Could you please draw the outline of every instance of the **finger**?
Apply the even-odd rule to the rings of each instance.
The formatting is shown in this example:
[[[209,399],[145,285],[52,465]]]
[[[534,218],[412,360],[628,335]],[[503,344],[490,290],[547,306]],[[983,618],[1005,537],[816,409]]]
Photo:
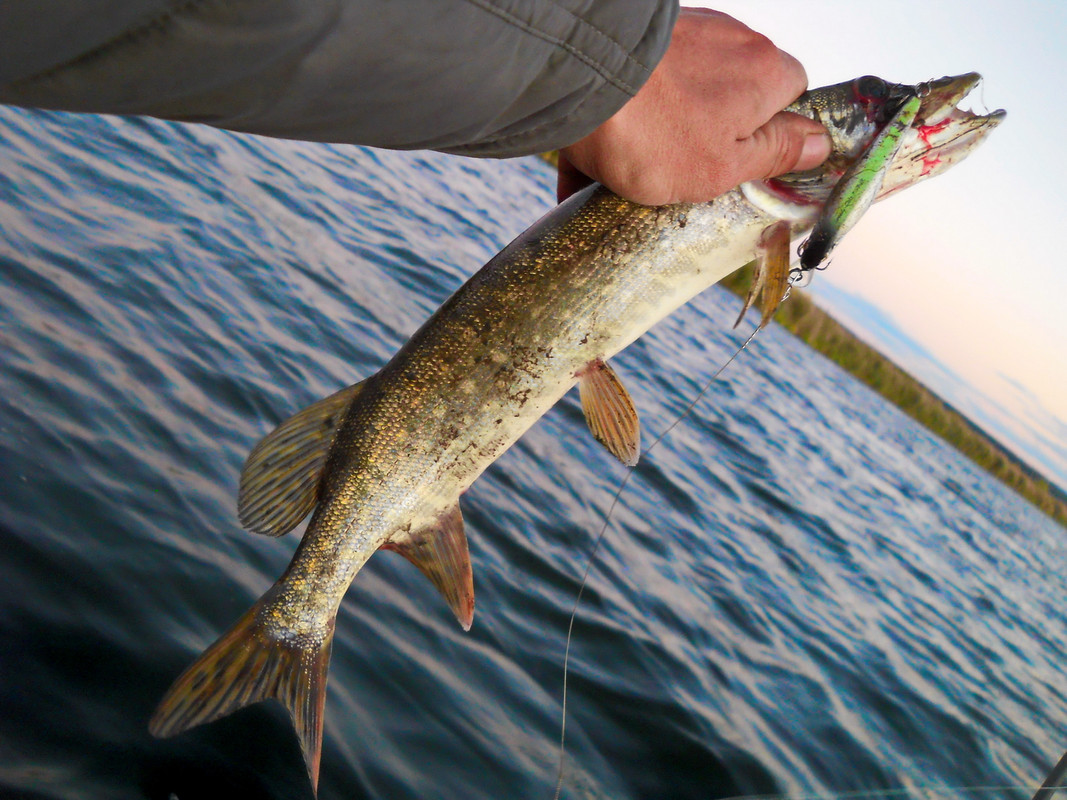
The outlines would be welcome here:
[[[794,101],[807,89],[808,83],[806,71],[801,62],[787,52],[778,50],[781,61],[782,79],[778,85],[779,99],[783,104],[779,107],[784,107]]]
[[[812,169],[826,160],[831,150],[831,139],[823,126],[802,116],[787,112],[779,112],[749,138],[738,141],[742,151],[738,160],[742,167],[742,174],[738,178],[738,182],[761,178],[767,178],[793,171]]]
[[[708,9],[694,9],[682,7],[665,60],[686,83],[700,87],[708,77],[714,82],[706,85],[713,88],[719,115],[724,101],[741,126],[749,125],[736,131],[741,135],[747,135],[802,94],[807,87],[807,76],[803,65],[790,54],[780,49],[767,37],[726,14]]]
[[[807,89],[807,76],[803,66],[793,56],[770,45],[774,52],[765,56],[763,70],[756,74],[758,78],[753,84],[751,89],[758,103],[750,118],[754,127],[764,124],[801,95]]]

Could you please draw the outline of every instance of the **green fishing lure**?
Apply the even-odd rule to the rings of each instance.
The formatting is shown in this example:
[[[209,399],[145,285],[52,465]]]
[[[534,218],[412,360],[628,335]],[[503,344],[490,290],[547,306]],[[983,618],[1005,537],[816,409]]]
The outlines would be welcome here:
[[[817,268],[871,205],[879,194],[885,177],[904,141],[904,134],[915,120],[921,105],[921,98],[916,94],[908,99],[872,141],[863,155],[842,176],[833,189],[809,237],[801,248],[800,265],[805,271]]]

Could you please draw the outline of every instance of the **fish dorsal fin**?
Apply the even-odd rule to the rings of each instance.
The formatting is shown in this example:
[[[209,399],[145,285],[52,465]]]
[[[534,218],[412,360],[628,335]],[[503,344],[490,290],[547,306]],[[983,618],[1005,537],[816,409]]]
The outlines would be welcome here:
[[[738,326],[753,303],[758,300],[762,315],[759,328],[764,327],[773,317],[786,295],[790,284],[790,241],[791,231],[789,221],[781,220],[768,226],[762,231],[757,244],[755,265],[752,285],[734,327]]]
[[[421,528],[396,534],[381,549],[392,550],[401,554],[417,567],[437,587],[464,630],[469,630],[473,621],[474,599],[472,569],[461,511],[457,503],[440,515],[434,522]]]
[[[318,486],[335,429],[340,423],[348,407],[364,386],[365,381],[344,389],[304,409],[283,422],[256,445],[247,458],[241,474],[238,501],[238,515],[243,526],[255,532],[272,536],[281,536],[292,530],[313,508],[317,500]]]
[[[579,375],[579,390],[582,407],[588,425],[594,437],[625,465],[632,466],[637,464],[640,453],[640,424],[637,412],[629,394],[610,365],[598,358],[591,362]]]

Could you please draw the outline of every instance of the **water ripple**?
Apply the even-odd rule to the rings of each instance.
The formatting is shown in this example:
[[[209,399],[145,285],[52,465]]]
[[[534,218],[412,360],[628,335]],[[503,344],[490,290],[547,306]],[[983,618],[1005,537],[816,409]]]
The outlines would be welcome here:
[[[554,179],[535,159],[498,163],[277,141],[151,121],[0,110],[0,543],[0,794],[40,798],[247,796],[309,797],[303,766],[285,715],[267,704],[169,741],[151,740],[144,723],[170,679],[281,574],[296,544],[239,531],[233,501],[240,464],[255,441],[293,410],[375,371],[461,281],[548,207]],[[741,356],[637,469],[611,520],[576,624],[572,658],[566,797],[705,797],[866,792],[928,799],[930,786],[1033,786],[1064,747],[1067,707],[1062,530],[774,325]],[[429,584],[397,556],[376,557],[357,578],[340,611],[332,666],[320,797],[550,797],[555,779],[564,633],[587,555],[624,471],[588,436],[576,399],[568,397],[482,477],[463,502],[474,564],[478,609],[473,631],[463,635]],[[672,424],[743,338],[729,328],[740,303],[713,289],[618,357],[617,366],[641,411],[646,444]],[[1022,800],[1030,791],[1003,789],[980,796]]]

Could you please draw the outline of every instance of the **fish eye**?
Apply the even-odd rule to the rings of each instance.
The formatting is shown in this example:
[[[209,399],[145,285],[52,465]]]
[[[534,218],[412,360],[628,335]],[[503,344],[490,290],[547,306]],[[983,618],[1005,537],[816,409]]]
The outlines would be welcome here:
[[[875,76],[865,76],[856,80],[854,84],[854,91],[858,99],[862,102],[867,102],[883,100],[889,95],[889,89],[887,83],[883,80]]]

